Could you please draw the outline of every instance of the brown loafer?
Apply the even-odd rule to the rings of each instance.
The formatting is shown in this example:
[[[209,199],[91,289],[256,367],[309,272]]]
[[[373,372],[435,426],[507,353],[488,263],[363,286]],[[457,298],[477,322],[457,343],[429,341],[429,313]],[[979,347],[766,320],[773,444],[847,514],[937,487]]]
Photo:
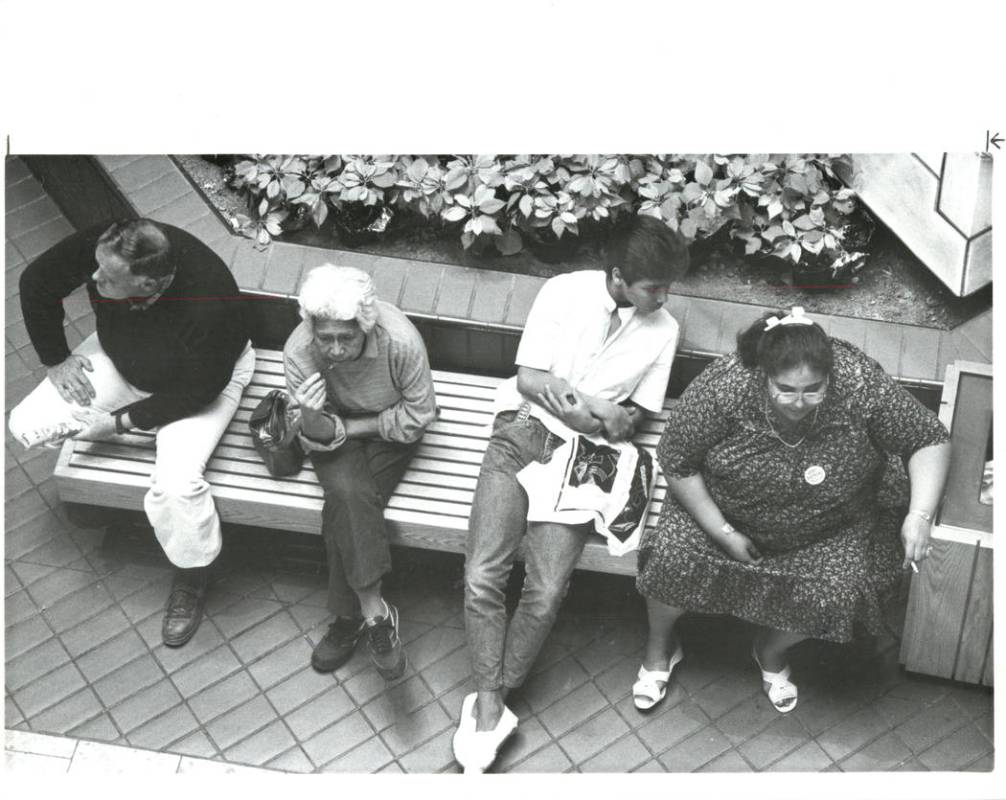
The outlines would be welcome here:
[[[162,624],[162,640],[165,645],[171,647],[180,647],[192,638],[198,628],[202,618],[205,603],[206,585],[206,574],[204,570],[199,577],[190,577],[181,571],[176,571],[175,577]]]

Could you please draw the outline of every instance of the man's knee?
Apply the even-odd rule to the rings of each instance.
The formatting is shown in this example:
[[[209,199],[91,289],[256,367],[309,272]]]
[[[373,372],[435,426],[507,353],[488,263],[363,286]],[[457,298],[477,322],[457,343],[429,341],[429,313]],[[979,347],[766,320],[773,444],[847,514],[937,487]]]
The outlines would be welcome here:
[[[537,578],[529,573],[525,578],[522,594],[522,601],[533,609],[537,617],[544,620],[554,619],[560,607],[568,592],[570,581],[570,575],[560,579],[552,576],[545,578]]]

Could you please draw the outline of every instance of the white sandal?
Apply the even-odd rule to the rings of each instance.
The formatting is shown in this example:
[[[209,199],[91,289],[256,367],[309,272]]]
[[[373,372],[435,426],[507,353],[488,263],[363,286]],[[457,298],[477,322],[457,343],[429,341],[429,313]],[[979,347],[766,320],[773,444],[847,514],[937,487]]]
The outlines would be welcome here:
[[[639,669],[636,682],[632,688],[633,698],[636,708],[642,711],[650,710],[666,696],[667,688],[671,674],[674,668],[683,658],[683,650],[679,644],[670,660],[666,671],[651,671],[642,666]]]
[[[757,655],[756,648],[752,646],[752,655],[761,673],[764,691],[775,708],[781,713],[788,713],[796,707],[798,698],[798,689],[789,679],[792,670],[788,664],[779,672],[770,672],[763,669]]]

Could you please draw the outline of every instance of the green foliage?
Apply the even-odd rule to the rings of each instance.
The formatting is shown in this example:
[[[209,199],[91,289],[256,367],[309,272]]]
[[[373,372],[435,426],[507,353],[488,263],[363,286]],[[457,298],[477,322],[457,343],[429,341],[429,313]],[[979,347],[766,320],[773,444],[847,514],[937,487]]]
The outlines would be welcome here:
[[[795,263],[849,263],[850,257],[843,246],[851,218],[858,210],[855,193],[840,182],[834,167],[848,164],[847,156],[818,154],[594,155],[433,156],[429,155],[266,155],[245,157],[237,163],[232,184],[247,195],[250,214],[233,220],[235,227],[264,245],[293,223],[309,219],[321,227],[331,211],[380,210],[386,220],[395,211],[407,211],[456,233],[466,249],[477,240],[490,241],[504,254],[519,252],[526,237],[549,242],[580,233],[580,222],[609,225],[625,214],[645,214],[662,220],[690,241],[724,234],[735,240],[747,255],[775,256]]]

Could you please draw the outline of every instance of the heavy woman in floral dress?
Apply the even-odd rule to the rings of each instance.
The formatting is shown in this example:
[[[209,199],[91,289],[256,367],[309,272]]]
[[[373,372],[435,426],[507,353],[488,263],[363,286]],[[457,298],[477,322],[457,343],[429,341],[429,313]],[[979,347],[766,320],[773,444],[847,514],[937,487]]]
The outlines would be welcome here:
[[[942,493],[949,462],[948,433],[938,419],[856,347],[829,336],[797,307],[790,313],[764,317],[738,336],[738,352],[713,362],[692,382],[672,411],[656,452],[670,488],[658,525],[644,534],[639,550],[637,587],[647,602],[650,629],[646,651],[633,692],[638,709],[649,709],[664,697],[672,669],[683,655],[672,628],[684,611],[729,614],[757,625],[752,655],[762,672],[763,688],[779,712],[795,709],[798,695],[786,661],[789,648],[806,638],[849,642],[856,622],[872,632],[880,631],[882,600],[914,560],[916,567],[927,557],[932,516]]]

